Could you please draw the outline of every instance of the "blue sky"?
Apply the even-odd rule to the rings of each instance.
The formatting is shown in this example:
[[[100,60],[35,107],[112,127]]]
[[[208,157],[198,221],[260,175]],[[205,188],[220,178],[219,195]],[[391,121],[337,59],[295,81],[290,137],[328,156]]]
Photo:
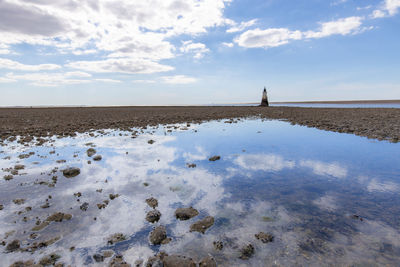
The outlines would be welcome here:
[[[57,0],[0,0],[0,106],[29,105],[161,105],[259,102],[263,86],[267,86],[271,101],[394,99],[400,99],[400,0],[206,0]]]

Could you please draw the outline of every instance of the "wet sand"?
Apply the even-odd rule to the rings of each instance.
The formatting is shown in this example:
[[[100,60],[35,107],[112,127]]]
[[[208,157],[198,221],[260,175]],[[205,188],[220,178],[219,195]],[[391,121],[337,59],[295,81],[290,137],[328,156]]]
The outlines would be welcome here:
[[[34,137],[43,137],[51,135],[70,136],[78,132],[85,132],[100,129],[128,129],[134,127],[142,127],[150,125],[199,122],[213,120],[252,117],[256,116],[267,119],[285,120],[295,124],[331,131],[349,133],[376,139],[397,142],[400,138],[400,109],[390,108],[311,108],[289,107],[272,107],[224,106],[149,107],[93,107],[51,108],[0,108],[0,141],[11,137],[18,136],[25,137],[20,142],[29,141]]]

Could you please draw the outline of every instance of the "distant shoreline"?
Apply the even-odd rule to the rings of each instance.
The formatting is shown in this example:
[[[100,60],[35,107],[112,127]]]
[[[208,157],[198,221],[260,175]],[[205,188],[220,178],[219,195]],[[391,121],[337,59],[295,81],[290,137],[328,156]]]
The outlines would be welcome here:
[[[300,101],[280,102],[269,102],[272,104],[379,104],[396,103],[400,103],[400,100],[343,100],[337,101]]]
[[[116,107],[188,107],[211,106],[226,106],[249,105],[258,105],[261,103],[257,102],[258,103],[252,102],[254,103],[221,103],[201,104],[177,105],[179,104],[163,105],[102,105],[41,105],[19,106],[0,106],[0,109],[5,108],[86,108],[95,107],[99,108]],[[337,101],[286,101],[268,102],[273,105],[278,104],[400,104],[400,100],[343,100]]]

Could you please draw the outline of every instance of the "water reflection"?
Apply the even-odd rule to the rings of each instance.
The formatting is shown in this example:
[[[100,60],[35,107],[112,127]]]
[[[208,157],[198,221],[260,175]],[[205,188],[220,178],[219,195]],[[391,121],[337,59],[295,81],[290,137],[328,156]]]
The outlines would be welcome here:
[[[144,261],[160,251],[192,257],[197,262],[211,254],[221,266],[320,265],[322,261],[327,264],[344,265],[373,263],[392,264],[399,260],[400,252],[398,221],[399,217],[400,197],[392,194],[399,190],[399,145],[382,142],[373,144],[366,139],[349,135],[342,135],[276,122],[249,120],[233,124],[214,122],[190,126],[182,125],[143,129],[141,134],[113,131],[99,131],[93,136],[83,134],[73,138],[53,139],[44,146],[23,146],[13,141],[2,148],[0,164],[2,177],[10,174],[19,163],[26,166],[10,179],[0,181],[0,204],[5,207],[0,212],[0,237],[6,245],[16,239],[21,241],[21,248],[28,248],[35,242],[43,242],[57,238],[55,242],[36,250],[32,253],[19,250],[8,254],[5,245],[0,248],[2,265],[7,266],[17,260],[31,259],[37,262],[45,255],[56,253],[61,256],[60,262],[77,266],[106,264],[112,257],[101,263],[96,263],[92,255],[110,250],[123,256],[124,260],[132,264],[139,260]],[[171,242],[158,246],[151,245],[148,236],[153,226],[165,225]],[[56,211],[73,215],[70,220],[51,223],[40,232],[30,230]],[[156,198],[159,204],[157,208],[162,214],[159,222],[152,224],[144,219],[151,209],[144,200],[150,197]],[[190,224],[207,216],[214,216],[215,224],[204,233],[190,232]],[[198,210],[200,214],[191,220],[178,221],[174,214],[176,208],[191,206]],[[241,247],[252,243],[255,253],[247,260],[239,259]],[[64,178],[61,171],[68,167],[80,167],[80,174],[73,178]],[[274,235],[274,241],[266,244],[254,237],[259,231]],[[94,148],[102,157],[102,161],[95,161],[85,153],[88,148]],[[108,244],[110,236],[120,232],[126,239],[115,244]],[[215,241],[222,242],[223,250],[216,250],[214,246]],[[222,159],[212,162],[207,159],[217,154]],[[304,139],[302,143],[292,142],[300,134]],[[23,204],[16,204],[12,201],[19,198],[26,200]],[[350,145],[352,153],[342,153]],[[87,210],[81,208],[87,202]],[[189,168],[187,162],[196,166]],[[100,210],[97,204],[105,206]]]

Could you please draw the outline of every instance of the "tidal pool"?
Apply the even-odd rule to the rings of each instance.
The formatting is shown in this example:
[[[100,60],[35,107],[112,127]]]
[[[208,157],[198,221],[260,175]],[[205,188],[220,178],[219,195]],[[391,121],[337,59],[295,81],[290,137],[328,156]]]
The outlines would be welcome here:
[[[397,265],[400,259],[400,145],[346,134],[334,133],[290,124],[286,122],[250,120],[218,121],[188,125],[170,125],[126,131],[107,130],[78,135],[72,138],[52,138],[42,146],[20,144],[16,141],[4,143],[0,150],[0,185],[0,247],[0,266],[8,266],[17,261],[32,261],[37,263],[50,254],[58,255],[56,262],[74,266],[108,266],[116,255],[122,255],[124,261],[134,266],[162,251],[170,255],[180,255],[192,258],[196,263],[208,256],[212,256],[219,266],[313,266],[329,265],[351,266]],[[165,226],[170,243],[152,246],[148,234],[158,225]],[[151,197],[157,199],[161,218],[156,224],[146,221],[146,214],[153,209],[145,201]],[[175,218],[175,209],[193,206],[200,214],[184,222]],[[208,216],[214,217],[214,224],[203,233],[190,231],[191,224]],[[80,168],[79,175],[66,179],[62,171],[69,167]],[[261,232],[273,235],[273,241],[264,243],[254,236]],[[247,259],[241,259],[243,247],[251,244],[254,250]],[[62,212],[61,221],[45,219],[57,212]],[[16,239],[20,245],[12,250],[8,245]],[[109,242],[111,236],[120,233],[120,239]],[[89,148],[97,150],[90,158],[86,152]],[[220,160],[210,161],[211,156],[220,156]],[[102,159],[95,162],[94,155],[101,155]]]

